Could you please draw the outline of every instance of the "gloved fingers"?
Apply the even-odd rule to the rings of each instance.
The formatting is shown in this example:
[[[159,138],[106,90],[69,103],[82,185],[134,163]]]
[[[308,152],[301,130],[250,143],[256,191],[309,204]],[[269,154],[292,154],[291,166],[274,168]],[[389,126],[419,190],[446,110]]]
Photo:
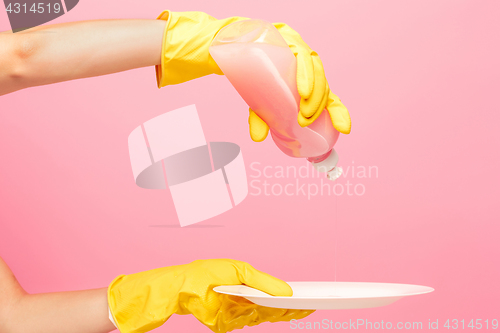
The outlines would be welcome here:
[[[290,47],[293,45],[302,44],[306,47],[308,46],[307,45],[303,40],[299,33],[285,23],[281,22],[276,22],[278,23],[273,23],[273,24],[283,37],[287,43]]]
[[[251,109],[249,109],[249,117],[248,119],[250,135],[253,141],[258,142],[260,142],[264,140],[267,136],[269,132],[269,126]]]
[[[297,320],[302,319],[306,317],[315,312],[315,310],[304,310],[288,309],[285,314],[282,315],[277,321],[290,321],[294,319]],[[271,321],[271,322],[275,322],[275,321]]]
[[[294,319],[299,320],[304,318],[316,311],[314,310],[306,310],[284,309],[272,308],[261,306],[256,306],[255,310],[258,314],[258,318],[259,320],[246,325],[253,326],[259,324],[263,322],[269,322],[273,323],[278,322],[288,322]]]
[[[313,116],[309,118],[306,118],[300,111],[298,114],[298,122],[301,127],[305,127],[310,125],[311,124],[321,115],[323,111],[326,107],[329,99],[328,97],[330,91],[328,83],[326,81],[326,89],[327,93],[325,93],[322,100],[319,105],[319,108],[317,112],[313,114]]]
[[[271,23],[280,31],[282,28],[288,26],[285,23],[281,22],[277,22],[275,23]]]
[[[261,323],[257,309],[259,306],[242,297],[228,295],[224,295],[221,308],[218,315],[217,322],[217,326],[220,331],[231,331],[235,329],[240,329],[245,326],[249,326],[253,323]]]
[[[296,31],[286,24],[281,22],[279,23],[273,23],[282,36],[297,59],[297,88],[300,96],[304,99],[309,99],[313,91],[315,82],[314,70],[314,66],[311,54],[311,50]]]
[[[312,57],[309,50],[302,47],[293,46],[292,51],[296,57],[297,65],[297,72],[296,79],[298,92],[301,97],[301,100],[306,100],[310,99],[313,93],[316,82],[315,81],[316,78],[315,73],[315,65]]]
[[[254,268],[254,267],[247,263],[239,261],[234,261],[234,266],[237,272],[238,277],[241,283],[253,288],[257,289],[274,296],[292,296],[293,292],[290,286],[286,282]]]
[[[255,304],[241,297],[235,296],[224,295],[223,304],[219,313],[218,324],[219,332],[224,331],[230,331],[243,328],[245,326],[254,326],[266,322],[270,322],[289,321],[293,319],[301,319],[311,314],[315,310],[291,310],[266,307]]]
[[[349,134],[351,130],[351,119],[349,113],[347,109],[340,100],[338,96],[337,96],[330,91],[327,108],[329,112],[332,123],[335,129],[344,134]]]
[[[313,71],[314,81],[313,90],[309,98],[305,99],[301,97],[300,106],[300,112],[305,118],[309,118],[313,116],[316,112],[323,110],[326,105],[325,98],[325,94],[328,98],[327,83],[323,66],[321,60],[314,51],[312,57],[313,67]],[[297,82],[301,82],[301,78],[297,77]]]

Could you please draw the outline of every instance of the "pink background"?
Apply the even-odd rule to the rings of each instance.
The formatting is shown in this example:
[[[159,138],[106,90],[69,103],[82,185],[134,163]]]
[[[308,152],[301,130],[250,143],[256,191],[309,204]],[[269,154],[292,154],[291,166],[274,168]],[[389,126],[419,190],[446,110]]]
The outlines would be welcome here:
[[[280,153],[270,139],[260,144],[252,143],[247,132],[247,107],[224,77],[211,76],[180,85],[157,89],[152,68],[36,88],[0,97],[0,202],[0,252],[29,293],[104,287],[117,275],[206,258],[229,257],[246,261],[285,280],[336,280],[410,283],[432,286],[437,290],[431,294],[405,299],[387,307],[375,309],[315,312],[308,320],[328,319],[338,321],[361,318],[372,321],[419,321],[455,319],[498,319],[499,277],[499,177],[498,136],[500,71],[498,42],[500,3],[495,0],[473,1],[442,0],[408,1],[297,1],[153,1],[83,0],[74,10],[53,22],[106,18],[153,18],[164,9],[206,11],[219,18],[236,15],[289,23],[323,59],[331,88],[349,108],[353,122],[352,134],[340,138],[337,147],[343,166],[378,166],[379,176],[370,178],[342,177],[339,184],[364,184],[365,195],[319,196],[250,196],[235,209],[193,227],[179,228],[169,192],[141,189],[134,184],[127,148],[127,136],[136,126],[162,113],[195,102],[208,141],[232,141],[241,145],[249,177],[256,174],[249,167],[254,161],[266,166],[306,165]],[[208,331],[193,318],[174,316],[159,332]],[[260,325],[247,331],[264,332],[289,332],[289,323]],[[9,29],[5,12],[0,10],[0,31]],[[295,178],[269,179],[270,184],[294,183]],[[299,179],[304,184],[320,184],[321,178]],[[336,236],[338,240],[336,266],[334,260]]]

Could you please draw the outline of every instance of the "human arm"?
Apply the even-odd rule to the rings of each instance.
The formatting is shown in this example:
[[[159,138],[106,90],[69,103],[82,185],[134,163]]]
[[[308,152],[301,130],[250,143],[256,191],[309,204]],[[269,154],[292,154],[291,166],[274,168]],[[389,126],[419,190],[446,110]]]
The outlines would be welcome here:
[[[159,87],[180,83],[209,74],[223,74],[207,50],[219,30],[234,22],[247,19],[243,17],[231,17],[219,20],[203,12],[171,12],[167,10],[161,13],[158,20],[115,20],[87,21],[39,27],[15,34],[5,32],[0,34],[0,96],[5,94],[29,87],[113,73],[135,68],[156,65],[157,82]],[[282,22],[274,24],[289,45],[297,59],[297,86],[301,98],[298,121],[301,126],[308,126],[319,116],[324,109],[328,110],[334,127],[342,133],[348,134],[352,128],[349,113],[338,97],[330,91],[319,56],[302,39],[298,33]],[[251,110],[249,120],[251,137],[255,141],[263,141],[267,135],[270,127]]]
[[[22,288],[4,261],[0,257],[0,333],[105,333],[116,329],[109,319],[108,305],[116,323],[122,333],[140,333],[149,331],[162,325],[174,314],[182,315],[191,314],[215,333],[223,333],[266,322],[288,321],[303,318],[315,311],[309,310],[291,310],[262,307],[240,297],[218,294],[213,290],[213,286],[244,284],[277,296],[291,296],[293,292],[288,284],[272,276],[257,270],[247,263],[235,260],[224,259],[199,260],[185,265],[173,266],[117,277],[107,288],[79,291],[39,294],[30,295]]]
[[[210,259],[208,260],[197,260],[188,264],[165,267],[129,275],[123,275],[116,278],[110,285],[108,292],[109,306],[115,322],[122,333],[143,333],[163,325],[173,314],[182,315],[191,314],[215,333],[223,333],[267,322],[275,322],[297,320],[305,317],[314,312],[313,310],[303,310],[272,308],[257,305],[241,297],[219,294],[212,289],[221,285],[239,285],[243,284],[275,296],[292,296],[293,292],[290,286],[286,282],[256,269],[248,263],[230,259]]]
[[[0,332],[6,333],[106,333],[116,329],[108,318],[107,295],[107,288],[88,290],[39,294],[28,294],[21,286],[5,262],[0,257]]]
[[[223,74],[209,53],[209,47],[218,32],[229,24],[248,19],[243,17],[231,17],[218,20],[204,12],[172,12],[167,10],[160,14],[159,19],[167,21],[166,33],[164,35],[161,56],[161,65],[156,66],[157,74],[157,82],[159,87],[176,84],[210,74]],[[308,126],[317,119],[324,109],[328,111],[334,127],[340,132],[346,134],[350,133],[351,127],[351,121],[347,109],[336,95],[331,92],[325,76],[323,65],[317,53],[308,46],[297,32],[284,23],[274,23],[275,27],[282,36],[297,59],[297,89],[301,98],[297,122],[303,127]],[[255,141],[264,141],[269,131],[269,127],[256,113],[250,110],[249,122],[251,138]]]
[[[156,65],[160,63],[162,38],[165,27],[165,22],[160,20],[95,20],[36,27],[19,33],[5,32],[0,33],[0,96],[25,88],[65,81],[109,74],[137,68]]]

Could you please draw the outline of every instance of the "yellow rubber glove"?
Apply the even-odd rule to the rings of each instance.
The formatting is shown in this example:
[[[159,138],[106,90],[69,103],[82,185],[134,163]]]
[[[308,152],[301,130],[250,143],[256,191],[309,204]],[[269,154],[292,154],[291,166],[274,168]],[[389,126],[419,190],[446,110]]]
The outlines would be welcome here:
[[[336,95],[329,91],[329,95],[326,107],[328,111],[334,127],[340,132],[344,134],[350,134],[351,124],[350,117],[347,109]],[[267,137],[269,130],[269,126],[251,109],[249,109],[250,113],[248,120],[249,124],[250,135],[253,141],[257,142],[261,142]],[[318,111],[314,116],[306,120],[310,122],[306,126],[311,123],[320,115],[322,111]],[[299,111],[299,124],[302,117]]]
[[[116,324],[121,333],[132,333],[147,332],[164,324],[172,314],[191,314],[214,332],[221,333],[266,322],[289,321],[293,319],[301,319],[315,311],[308,310],[291,310],[262,307],[250,302],[243,298],[219,294],[213,291],[214,286],[244,284],[276,296],[292,296],[292,289],[283,281],[257,270],[247,263],[235,260],[225,259],[213,259],[211,260],[198,260],[186,265],[172,266],[125,276],[119,276],[111,283],[108,289],[108,303]]]
[[[211,74],[224,75],[209,53],[209,47],[219,30],[234,22],[247,19],[243,17],[234,17],[218,20],[203,12],[172,12],[167,10],[161,13],[158,19],[167,21],[163,38],[161,60],[161,65],[156,66],[156,74],[158,87],[180,83]],[[351,126],[350,119],[347,110],[336,96],[331,94],[325,76],[323,66],[319,57],[302,39],[298,33],[284,23],[274,23],[275,26],[284,38],[297,59],[297,86],[301,99],[298,121],[301,126],[308,126],[319,116],[327,105],[334,127],[342,133],[349,134]],[[258,116],[251,111],[249,120],[251,137],[256,141],[263,141],[267,135],[269,128]]]
[[[297,32],[284,23],[273,23],[288,44],[297,59],[297,86],[300,97],[301,95],[300,107],[298,117],[298,123],[303,127],[310,125],[313,121],[317,119],[326,106],[334,127],[340,132],[344,134],[349,134],[351,129],[351,120],[347,108],[343,105],[338,97],[330,91],[325,75],[323,66],[318,54],[314,51],[305,43]],[[257,142],[263,141],[267,136],[269,129],[268,125],[250,109],[249,121],[251,138]]]

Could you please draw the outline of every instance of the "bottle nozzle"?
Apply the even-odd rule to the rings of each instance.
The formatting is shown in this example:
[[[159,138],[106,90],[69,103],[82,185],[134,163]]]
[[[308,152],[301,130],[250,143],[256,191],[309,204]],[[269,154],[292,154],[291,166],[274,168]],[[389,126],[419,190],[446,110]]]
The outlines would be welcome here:
[[[336,166],[339,160],[339,157],[336,151],[332,149],[328,157],[319,162],[311,162],[315,169],[319,171],[319,172],[323,172],[327,173],[327,178],[333,181],[339,178],[342,174],[343,170],[339,167]]]
[[[335,167],[335,168],[328,172],[327,174],[327,178],[332,181],[333,181],[337,179],[342,175],[343,171],[341,167]]]

